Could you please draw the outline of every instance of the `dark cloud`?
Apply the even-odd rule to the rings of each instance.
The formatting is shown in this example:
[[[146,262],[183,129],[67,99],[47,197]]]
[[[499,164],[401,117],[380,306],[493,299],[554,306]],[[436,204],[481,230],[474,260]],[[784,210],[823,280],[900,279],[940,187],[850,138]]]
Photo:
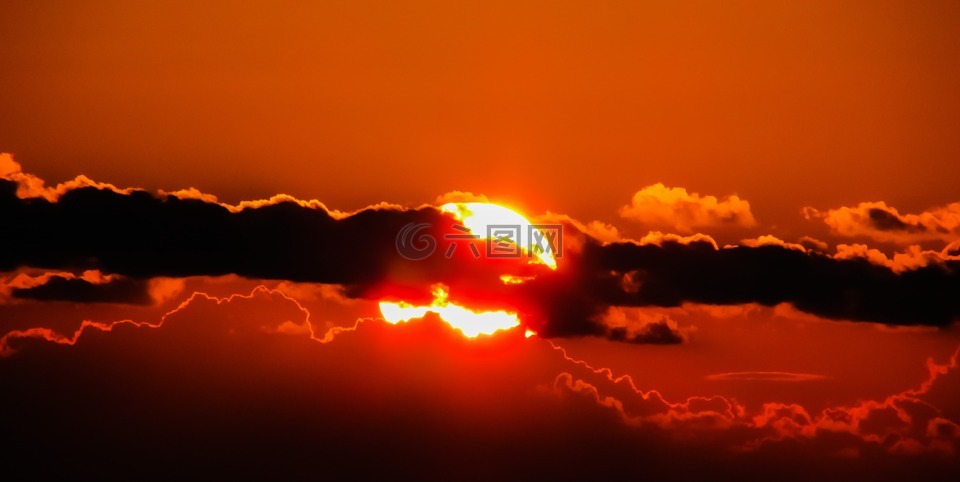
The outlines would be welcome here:
[[[563,260],[568,272],[554,277],[541,277],[516,288],[520,293],[517,298],[536,305],[526,308],[543,315],[531,321],[543,336],[605,335],[625,341],[629,338],[607,330],[606,325],[596,321],[607,306],[648,306],[671,307],[692,303],[715,305],[733,305],[753,303],[769,306],[788,303],[804,312],[830,319],[874,322],[895,325],[949,326],[960,317],[960,262],[950,261],[898,272],[860,258],[838,259],[815,252],[807,252],[776,245],[717,249],[709,242],[678,243],[666,241],[659,246],[628,243],[602,244],[587,242],[582,253],[574,253]],[[675,337],[660,337],[661,342],[673,342]]]
[[[428,285],[439,282],[449,284],[454,297],[469,299],[474,307],[514,305],[531,327],[544,336],[601,336],[651,343],[676,343],[675,333],[660,330],[641,337],[621,336],[596,319],[608,306],[677,306],[686,302],[723,305],[750,303],[769,305],[789,302],[799,309],[822,317],[903,325],[950,325],[960,313],[958,262],[949,261],[899,273],[861,259],[842,260],[779,245],[719,248],[708,242],[615,243],[603,245],[587,237],[578,250],[567,250],[557,273],[517,260],[476,259],[464,245],[449,260],[439,251],[425,260],[411,261],[397,254],[396,235],[411,223],[429,223],[427,233],[438,239],[453,231],[454,220],[432,208],[409,210],[390,208],[369,209],[344,217],[291,201],[272,202],[236,211],[209,201],[87,187],[68,190],[55,201],[17,198],[15,183],[0,180],[0,215],[5,243],[0,253],[0,271],[29,267],[70,270],[93,269],[141,280],[159,276],[172,277],[236,274],[244,277],[342,284],[353,297],[429,298]],[[84,284],[61,284],[19,296],[51,299],[58,290],[62,299],[84,300]],[[537,273],[536,280],[506,287],[498,278],[502,273],[523,274]],[[113,299],[124,299],[118,284]]]
[[[675,326],[671,326],[665,319],[657,322],[648,323],[639,331],[632,333],[625,327],[619,327],[610,329],[607,336],[614,341],[625,341],[637,344],[681,344],[684,340],[682,334],[677,330]]]
[[[943,250],[943,254],[947,256],[960,256],[960,240],[954,242],[949,245]]]
[[[606,304],[632,306],[677,306],[685,302],[726,305],[753,302],[768,305],[791,303],[800,310],[827,318],[868,321],[900,325],[949,325],[960,316],[960,263],[951,261],[899,273],[861,259],[839,260],[816,253],[806,253],[777,246],[737,247],[716,250],[709,243],[668,244],[658,247],[622,243],[603,246],[592,244],[586,248],[585,260],[597,277],[592,287],[598,301]],[[621,289],[620,276],[634,271],[639,274],[632,277],[642,279],[634,293]]]
[[[221,205],[194,199],[180,199],[174,196],[158,197],[140,190],[125,194],[88,187],[66,191],[56,203],[40,198],[20,199],[15,196],[16,183],[0,181],[0,205],[4,242],[0,257],[0,270],[8,271],[20,267],[98,269],[104,272],[136,277],[211,275],[234,274],[254,278],[348,284],[362,284],[426,272],[444,274],[438,263],[411,262],[398,255],[395,246],[396,235],[407,223],[431,223],[435,233],[450,226],[453,220],[430,208],[411,210],[370,209],[339,220],[324,210],[305,207],[293,202],[279,202],[233,212]]]
[[[11,295],[15,298],[45,301],[66,301],[88,303],[117,303],[139,305],[148,305],[154,302],[149,292],[149,283],[145,280],[125,278],[111,280],[101,283],[94,283],[81,278],[73,278],[53,277],[43,285],[27,288],[14,288]]]
[[[809,251],[825,252],[829,250],[829,245],[824,242],[809,236],[803,236],[797,241],[800,245]]]
[[[868,212],[869,219],[875,229],[882,231],[903,231],[912,233],[915,232],[922,232],[926,230],[924,226],[915,224],[909,224],[903,221],[896,213],[880,208],[870,208]]]

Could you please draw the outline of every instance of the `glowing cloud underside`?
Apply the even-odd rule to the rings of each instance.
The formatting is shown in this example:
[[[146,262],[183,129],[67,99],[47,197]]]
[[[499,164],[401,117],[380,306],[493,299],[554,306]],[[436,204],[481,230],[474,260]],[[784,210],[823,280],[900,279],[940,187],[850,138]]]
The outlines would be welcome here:
[[[520,214],[505,207],[489,203],[470,202],[472,203],[449,203],[441,206],[441,211],[453,214],[472,234],[483,237],[489,234],[488,226],[495,225],[508,225],[520,227],[519,240],[521,250],[529,253],[527,248],[533,246],[534,253],[531,261],[541,263],[555,270],[557,266],[556,261],[549,246],[546,238],[541,231],[537,230],[540,235],[531,246],[530,241],[530,222]]]
[[[385,321],[395,324],[417,318],[422,318],[429,312],[436,314],[439,318],[468,337],[473,338],[483,334],[489,335],[501,330],[511,329],[520,325],[517,314],[504,311],[494,311],[476,312],[448,301],[448,293],[446,288],[438,285],[433,288],[434,301],[428,306],[416,306],[402,301],[398,302],[381,301],[379,305],[381,313]]]

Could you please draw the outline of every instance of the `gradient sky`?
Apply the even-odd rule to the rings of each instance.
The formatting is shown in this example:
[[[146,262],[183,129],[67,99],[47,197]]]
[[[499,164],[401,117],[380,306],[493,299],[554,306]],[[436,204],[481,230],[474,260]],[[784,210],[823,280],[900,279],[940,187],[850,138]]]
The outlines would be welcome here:
[[[0,110],[0,144],[45,179],[63,180],[80,172],[113,184],[172,189],[190,185],[234,201],[285,192],[304,198],[319,197],[335,208],[358,208],[377,201],[422,202],[451,189],[478,192],[584,218],[607,216],[638,188],[658,181],[702,192],[739,194],[756,203],[758,216],[769,223],[791,227],[801,206],[815,202],[821,209],[879,198],[913,211],[954,201],[960,122],[960,28],[957,2],[683,2],[396,2],[332,1],[328,2],[76,2],[7,2],[0,11]]]
[[[52,474],[179,476],[185,474],[309,476],[324,466],[339,477],[372,477],[404,471],[425,478],[575,479],[592,475],[663,480],[740,470],[748,480],[782,469],[786,477],[946,480],[960,466],[960,380],[957,375],[960,305],[960,1],[833,1],[457,1],[185,1],[0,2],[0,385],[9,386],[0,407],[20,448],[0,454],[0,464],[26,471],[46,458],[65,460]],[[535,221],[564,223],[572,253],[556,273],[493,264],[409,265],[392,258],[395,228],[408,221],[453,222],[423,204],[482,197],[515,209]],[[394,326],[382,322],[378,299],[429,290],[427,279],[450,285],[452,299],[534,312],[523,324],[543,335],[524,340],[519,332],[470,341],[433,319]],[[483,283],[498,268],[539,275],[527,291]],[[382,202],[392,203],[343,218],[343,214]],[[332,256],[318,246],[347,248]],[[100,460],[98,447],[118,455]]]

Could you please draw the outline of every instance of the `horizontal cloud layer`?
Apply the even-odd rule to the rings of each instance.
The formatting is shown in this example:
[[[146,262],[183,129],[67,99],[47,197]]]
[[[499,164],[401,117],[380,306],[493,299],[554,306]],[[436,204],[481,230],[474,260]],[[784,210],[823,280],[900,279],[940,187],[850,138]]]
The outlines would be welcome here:
[[[94,287],[82,280],[65,280],[15,292],[19,298],[148,303],[145,280],[158,277],[212,276],[234,274],[249,278],[313,282],[343,285],[348,296],[376,298],[429,296],[425,287],[438,282],[449,284],[455,296],[493,305],[511,304],[524,314],[526,322],[544,336],[593,335],[644,343],[677,343],[684,337],[667,319],[632,330],[608,324],[603,315],[610,306],[677,306],[688,302],[719,305],[754,303],[769,305],[788,303],[805,312],[828,318],[906,325],[948,326],[960,316],[960,262],[944,254],[934,263],[886,265],[868,256],[823,254],[821,242],[787,243],[768,235],[744,241],[743,245],[720,248],[712,238],[698,233],[689,237],[654,232],[639,241],[603,242],[591,236],[596,230],[561,215],[553,218],[565,224],[567,247],[557,272],[516,260],[475,259],[466,248],[449,258],[438,254],[416,262],[398,254],[396,236],[409,224],[426,224],[436,240],[454,231],[455,219],[431,207],[408,209],[384,204],[352,213],[329,212],[320,202],[302,202],[286,196],[229,207],[202,193],[158,194],[91,183],[59,189],[56,196],[24,192],[24,175],[18,170],[0,182],[0,218],[3,222],[5,244],[0,253],[0,272],[27,267],[68,271],[94,270],[123,277],[122,283]],[[697,213],[724,212],[719,218],[754,222],[747,204],[735,197],[719,200],[670,191],[678,206],[695,204]],[[531,281],[507,286],[499,278],[504,274],[525,274]],[[28,176],[29,185],[43,184]]]
[[[585,253],[585,261],[598,277],[592,287],[604,303],[616,305],[647,305],[674,306],[688,301],[707,304],[734,304],[755,302],[766,305],[789,303],[804,311],[828,318],[910,325],[918,324],[949,325],[960,316],[960,262],[950,261],[900,273],[860,258],[845,260],[776,245],[715,249],[710,243],[701,243],[639,246],[628,243],[590,246]],[[623,289],[623,280],[628,275],[635,288]]]

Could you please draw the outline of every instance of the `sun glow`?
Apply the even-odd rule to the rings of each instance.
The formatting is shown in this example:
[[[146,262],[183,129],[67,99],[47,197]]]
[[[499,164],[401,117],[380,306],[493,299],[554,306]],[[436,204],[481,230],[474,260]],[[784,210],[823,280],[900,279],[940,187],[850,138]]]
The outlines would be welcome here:
[[[504,275],[500,275],[500,281],[507,285],[515,285],[522,284],[528,281],[536,279],[536,276],[524,276]]]
[[[519,243],[522,251],[532,255],[531,261],[541,263],[553,269],[557,269],[557,264],[549,245],[549,242],[540,230],[536,230],[535,241],[531,243],[531,223],[520,214],[508,208],[490,203],[471,202],[467,203],[448,203],[441,206],[441,211],[453,214],[471,233],[481,237],[491,235],[489,226],[501,225],[519,226]],[[528,248],[533,247],[533,253],[529,253]]]
[[[448,289],[442,285],[435,285],[433,289],[434,301],[428,306],[416,306],[402,301],[398,302],[381,301],[379,305],[381,313],[385,321],[394,324],[405,322],[411,319],[424,317],[429,311],[436,314],[440,319],[470,338],[474,338],[482,334],[491,334],[501,330],[505,330],[517,327],[520,323],[516,313],[501,311],[492,311],[476,312],[448,301]]]
[[[531,263],[542,264],[556,270],[557,264],[548,237],[517,212],[496,204],[471,202],[467,203],[448,203],[440,207],[441,211],[452,215],[474,235],[481,238],[488,235],[487,242],[509,242],[528,255]],[[383,319],[393,325],[433,313],[466,337],[474,338],[484,334],[489,335],[501,330],[508,330],[521,325],[517,313],[502,310],[490,311],[475,311],[450,301],[447,287],[438,283],[432,287],[433,300],[430,305],[416,305],[403,301],[380,301],[379,306]],[[513,238],[493,239],[496,231],[491,231],[491,227],[499,226],[517,227],[520,231]],[[536,278],[532,276],[502,275],[499,279],[506,285],[521,284]],[[525,337],[533,336],[534,332],[527,330]]]

